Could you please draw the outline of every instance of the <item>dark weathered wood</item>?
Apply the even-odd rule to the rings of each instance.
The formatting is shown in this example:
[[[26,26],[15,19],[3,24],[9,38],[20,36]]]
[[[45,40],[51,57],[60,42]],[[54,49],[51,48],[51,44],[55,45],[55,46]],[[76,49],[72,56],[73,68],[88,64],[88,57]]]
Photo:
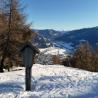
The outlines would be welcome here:
[[[26,42],[23,46],[21,50],[23,58],[23,64],[24,64],[26,68],[25,77],[25,81],[26,91],[31,91],[31,71],[33,63],[34,56],[37,55],[35,54],[39,52],[38,49],[33,46],[30,42]]]
[[[26,66],[26,71],[25,76],[26,74],[25,79],[25,81],[26,91],[31,91],[31,68],[27,68]]]
[[[32,67],[33,61],[33,52],[31,48],[30,47],[26,47],[25,51],[23,51],[23,62],[26,68],[27,67]]]

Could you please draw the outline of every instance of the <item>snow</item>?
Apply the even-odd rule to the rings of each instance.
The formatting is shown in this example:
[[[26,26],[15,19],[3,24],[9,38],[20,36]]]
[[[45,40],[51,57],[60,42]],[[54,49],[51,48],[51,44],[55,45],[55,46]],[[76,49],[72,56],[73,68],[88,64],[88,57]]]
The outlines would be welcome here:
[[[66,58],[67,54],[68,55],[66,50],[60,48],[54,47],[50,47],[48,48],[40,49],[40,54],[37,55],[35,59],[35,63],[46,65],[53,65],[54,64],[53,61],[53,57],[54,55],[58,56],[61,62],[62,62],[62,60]]]
[[[48,48],[40,49],[41,52],[45,54],[58,55],[58,54],[65,55],[66,54],[66,50],[64,49],[59,48],[55,47],[50,47]]]
[[[98,98],[98,73],[95,73],[86,71],[73,68],[61,66],[61,65],[47,65],[34,64],[32,68],[32,91],[28,92],[25,91],[25,68],[22,68],[22,70],[9,72],[1,73],[0,74],[0,98]]]
[[[74,50],[73,43],[66,43],[62,41],[57,41],[53,43],[54,45],[54,46],[62,48],[68,52],[70,52]]]

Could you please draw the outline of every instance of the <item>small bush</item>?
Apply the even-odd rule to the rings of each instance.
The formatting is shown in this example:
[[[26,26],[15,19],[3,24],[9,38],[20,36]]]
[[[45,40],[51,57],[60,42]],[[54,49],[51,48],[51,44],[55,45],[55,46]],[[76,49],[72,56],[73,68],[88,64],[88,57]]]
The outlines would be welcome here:
[[[52,60],[53,58],[53,64],[61,64],[60,59],[61,58],[57,55],[53,55]]]

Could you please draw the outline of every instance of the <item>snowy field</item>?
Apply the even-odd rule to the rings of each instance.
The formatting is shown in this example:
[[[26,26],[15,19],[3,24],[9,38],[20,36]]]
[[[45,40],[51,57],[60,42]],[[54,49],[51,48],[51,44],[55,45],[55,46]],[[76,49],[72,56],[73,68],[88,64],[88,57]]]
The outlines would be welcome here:
[[[48,48],[40,49],[40,53],[41,52],[45,54],[58,55],[58,54],[62,55],[66,55],[67,53],[68,52],[64,49],[59,48],[55,47],[50,47]]]
[[[58,65],[46,65],[48,66],[36,64],[32,67],[32,91],[30,92],[26,92],[25,89],[25,71],[23,67],[22,69],[24,70],[10,72],[0,73],[0,98],[98,98],[98,73],[94,73],[77,69],[72,68],[68,67],[66,67]]]

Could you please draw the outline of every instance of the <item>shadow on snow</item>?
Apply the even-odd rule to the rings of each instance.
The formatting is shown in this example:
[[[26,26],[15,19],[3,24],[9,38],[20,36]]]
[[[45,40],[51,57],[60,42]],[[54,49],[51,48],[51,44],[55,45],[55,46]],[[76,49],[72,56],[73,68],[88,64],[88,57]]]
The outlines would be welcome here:
[[[23,91],[23,87],[21,85],[23,84],[21,83],[16,82],[18,83],[6,82],[4,83],[0,83],[0,94],[4,93],[8,93],[12,92],[16,94],[17,94],[21,91]]]

